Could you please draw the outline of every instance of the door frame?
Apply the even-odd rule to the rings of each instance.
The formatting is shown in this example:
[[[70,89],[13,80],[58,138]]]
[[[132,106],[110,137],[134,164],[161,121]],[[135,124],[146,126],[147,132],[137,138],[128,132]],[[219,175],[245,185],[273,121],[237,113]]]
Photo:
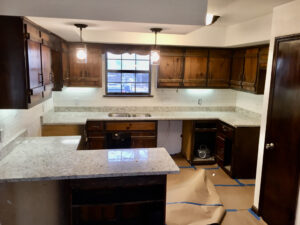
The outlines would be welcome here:
[[[289,35],[276,37],[275,36],[274,49],[272,66],[271,79],[270,85],[269,100],[267,114],[267,118],[266,133],[270,128],[271,126],[271,119],[269,116],[272,112],[272,108],[273,104],[275,87],[276,75],[277,59],[279,47],[279,44],[282,42],[297,40],[300,40],[300,33],[296,34]],[[292,210],[295,212],[294,215],[294,221],[296,218],[296,213],[298,200],[299,196],[298,196],[300,184],[299,186],[299,184],[300,165],[299,167],[300,161],[300,157],[297,157],[297,175],[295,178],[297,185],[297,187],[292,195],[297,196],[294,201],[291,205]],[[265,168],[266,158],[264,153],[262,170],[261,186],[260,190],[263,190],[265,186],[265,180],[266,172]],[[258,214],[262,216],[263,201],[264,194],[260,191],[259,203]],[[267,132],[265,136],[264,148],[264,152],[265,152],[265,145],[267,142],[267,137],[268,139]],[[300,156],[300,154],[297,155]]]

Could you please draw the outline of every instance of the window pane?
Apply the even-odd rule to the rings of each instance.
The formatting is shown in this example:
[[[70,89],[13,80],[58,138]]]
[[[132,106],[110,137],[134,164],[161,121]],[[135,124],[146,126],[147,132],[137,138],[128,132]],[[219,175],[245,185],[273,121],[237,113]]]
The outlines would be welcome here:
[[[136,70],[150,71],[149,70],[149,61],[136,61]]]
[[[121,93],[121,84],[119,83],[107,83],[107,92],[110,93]]]
[[[123,55],[122,53],[122,59],[135,59],[135,54],[124,53]]]
[[[110,70],[121,70],[121,60],[107,60],[107,69]]]
[[[135,70],[135,60],[122,60],[122,70]]]
[[[138,60],[150,60],[150,55],[138,55],[137,53],[136,58]]]
[[[121,82],[121,73],[117,73],[109,72],[107,74],[107,82]]]
[[[136,83],[136,93],[149,93],[149,83]]]
[[[135,83],[122,83],[122,93],[135,93]]]
[[[141,82],[142,83],[149,82],[149,73],[137,73],[136,76],[136,82]]]
[[[108,52],[107,53],[107,58],[110,59],[121,59],[121,54],[115,54]]]
[[[122,82],[135,82],[135,74],[133,73],[123,73],[122,76]]]

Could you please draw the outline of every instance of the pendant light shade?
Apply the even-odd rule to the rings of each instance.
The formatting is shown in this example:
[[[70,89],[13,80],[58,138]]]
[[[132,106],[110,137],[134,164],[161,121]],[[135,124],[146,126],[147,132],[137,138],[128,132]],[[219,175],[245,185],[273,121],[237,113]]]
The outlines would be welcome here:
[[[78,48],[76,51],[76,55],[77,59],[81,61],[86,62],[87,58],[87,51],[86,46],[85,44],[82,48]],[[87,27],[89,25],[83,24],[74,24],[76,27],[80,29],[80,41],[82,44],[82,29]]]
[[[154,49],[151,50],[151,64],[154,65],[159,65],[160,61],[160,52],[158,48],[157,47],[157,33],[161,32],[162,30],[162,28],[151,28],[150,30],[155,33],[155,44]]]

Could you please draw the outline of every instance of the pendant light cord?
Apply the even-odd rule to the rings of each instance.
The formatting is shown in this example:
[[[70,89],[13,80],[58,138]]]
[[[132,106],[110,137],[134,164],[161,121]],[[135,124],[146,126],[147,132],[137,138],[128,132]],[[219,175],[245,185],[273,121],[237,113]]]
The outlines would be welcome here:
[[[80,26],[80,41],[82,44],[82,28]]]

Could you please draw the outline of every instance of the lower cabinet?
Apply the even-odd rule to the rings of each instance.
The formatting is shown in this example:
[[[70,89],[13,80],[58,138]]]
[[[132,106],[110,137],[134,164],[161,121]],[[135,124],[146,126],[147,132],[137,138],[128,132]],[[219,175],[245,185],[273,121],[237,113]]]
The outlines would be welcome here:
[[[87,121],[85,128],[86,149],[93,150],[107,149],[130,148],[149,148],[157,146],[157,121]]]
[[[258,148],[259,134],[260,127],[233,127],[221,121],[211,120],[200,120],[196,121],[183,121],[183,130],[182,153],[190,163],[194,165],[201,164],[211,164],[216,163],[227,173],[233,178],[241,178],[248,179],[255,178]],[[203,157],[206,153],[208,152],[207,157]]]

